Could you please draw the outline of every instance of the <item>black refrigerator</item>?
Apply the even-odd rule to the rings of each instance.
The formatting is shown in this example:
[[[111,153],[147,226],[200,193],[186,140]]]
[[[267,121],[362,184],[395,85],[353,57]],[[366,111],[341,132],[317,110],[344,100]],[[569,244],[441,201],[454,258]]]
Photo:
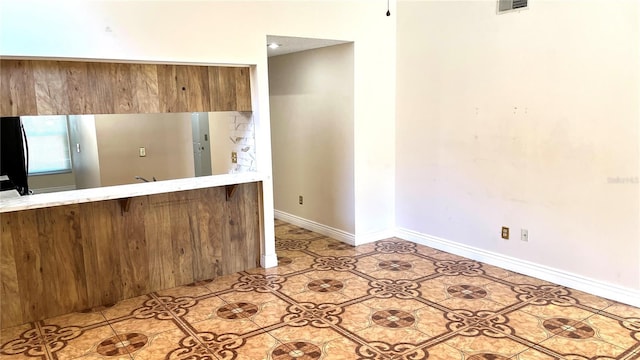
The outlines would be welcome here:
[[[26,195],[29,193],[28,180],[28,146],[25,133],[19,117],[0,117],[0,175],[4,175],[9,179],[1,181],[1,191],[14,189],[21,195]]]

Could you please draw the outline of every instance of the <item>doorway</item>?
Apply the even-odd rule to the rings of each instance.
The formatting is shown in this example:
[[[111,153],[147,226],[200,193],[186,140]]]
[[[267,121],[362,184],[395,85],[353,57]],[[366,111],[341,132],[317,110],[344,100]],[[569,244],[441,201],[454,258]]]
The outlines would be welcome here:
[[[268,37],[268,42],[276,41],[281,46],[270,54],[268,61],[269,67],[269,84],[272,145],[275,218],[336,238],[340,234],[348,234],[339,240],[352,242],[348,235],[355,233],[354,158],[354,78],[353,43],[332,40]],[[306,42],[311,48],[302,49]]]
[[[193,150],[194,154],[194,168],[196,177],[207,176],[212,175],[212,166],[209,121],[208,113],[204,112],[199,113],[192,113],[191,117],[192,127]]]

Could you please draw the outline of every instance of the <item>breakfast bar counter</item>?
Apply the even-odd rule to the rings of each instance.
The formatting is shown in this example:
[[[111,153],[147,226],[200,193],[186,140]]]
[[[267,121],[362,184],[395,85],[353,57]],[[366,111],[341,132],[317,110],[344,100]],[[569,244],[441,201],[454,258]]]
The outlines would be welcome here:
[[[189,179],[183,179],[26,196],[1,200],[0,281],[1,328],[102,306],[151,292],[210,279],[259,266],[262,230],[262,179],[258,173],[241,173]]]
[[[249,172],[245,173],[228,174],[202,177],[169,180],[104,187],[33,195],[0,199],[0,213],[32,209],[97,201],[119,199],[130,197],[149,195],[219,186],[231,186],[244,183],[262,181],[260,173]]]

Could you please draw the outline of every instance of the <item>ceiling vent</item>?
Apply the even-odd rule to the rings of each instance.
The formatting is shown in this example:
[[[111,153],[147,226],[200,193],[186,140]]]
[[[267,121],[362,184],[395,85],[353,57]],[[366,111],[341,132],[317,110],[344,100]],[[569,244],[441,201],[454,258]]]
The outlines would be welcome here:
[[[513,11],[527,9],[528,5],[528,0],[498,0],[498,14]]]

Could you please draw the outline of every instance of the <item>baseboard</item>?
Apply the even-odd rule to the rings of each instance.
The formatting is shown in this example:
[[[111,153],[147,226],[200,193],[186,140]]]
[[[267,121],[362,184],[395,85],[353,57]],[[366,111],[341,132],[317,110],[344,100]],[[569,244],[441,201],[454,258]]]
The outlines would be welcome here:
[[[362,235],[356,235],[355,238],[356,242],[354,243],[357,245],[361,245],[393,237],[397,235],[393,229],[387,229],[389,230],[384,230],[366,234]]]
[[[277,254],[263,254],[261,257],[260,262],[260,266],[263,268],[269,268],[278,266]]]
[[[322,224],[291,214],[278,210],[274,210],[274,216],[275,218],[289,223],[315,232],[346,243],[354,246],[356,243],[354,234]]]
[[[275,218],[352,245],[359,245],[387,238],[396,237],[485,263],[575,289],[640,308],[640,291],[620,286],[539,264],[504,255],[430,235],[403,228],[399,228],[394,231],[382,231],[359,236],[337,229],[278,210],[274,210]]]
[[[589,293],[640,308],[640,291],[623,287],[575,274],[569,273],[550,267],[469,246],[438,237],[417,232],[399,227],[396,232],[397,237],[447,252],[523,274]]]

